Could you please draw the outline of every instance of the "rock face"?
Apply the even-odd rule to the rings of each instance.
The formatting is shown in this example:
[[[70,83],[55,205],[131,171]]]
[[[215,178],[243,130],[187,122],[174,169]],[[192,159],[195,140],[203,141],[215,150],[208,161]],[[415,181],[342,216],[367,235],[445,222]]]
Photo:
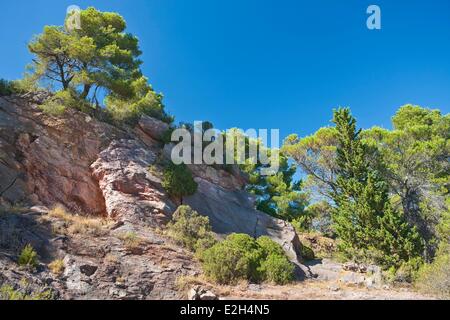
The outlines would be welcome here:
[[[104,300],[117,299],[121,300],[136,299],[183,299],[186,295],[178,290],[176,281],[179,277],[196,275],[199,268],[189,253],[169,243],[150,229],[138,224],[125,224],[118,228],[104,226],[101,235],[88,233],[82,234],[54,235],[52,231],[56,225],[60,225],[62,221],[57,218],[49,218],[45,212],[22,212],[21,214],[5,213],[0,214],[0,285],[8,284],[25,293],[38,293],[50,290],[55,299],[99,299]],[[17,267],[15,253],[27,243],[31,243],[39,255],[40,264],[33,273]],[[142,240],[140,246],[141,250],[139,254],[131,254],[124,246],[120,235],[134,231]],[[55,259],[62,259],[63,269],[61,274],[52,274],[45,266]],[[23,286],[24,278],[27,284]]]
[[[143,115],[145,116],[142,116],[139,122],[139,128],[145,133],[152,138],[158,141],[162,139],[164,134],[169,130],[169,125],[156,119]]]
[[[0,98],[0,144],[1,148],[0,179],[0,196],[13,203],[22,202],[29,200],[47,205],[52,205],[56,203],[63,203],[72,210],[98,215],[105,215],[105,203],[99,186],[92,174],[89,166],[97,159],[99,152],[105,148],[113,139],[123,137],[124,133],[109,125],[93,120],[85,115],[72,110],[68,111],[65,117],[55,118],[43,114],[36,104],[24,99]]]
[[[157,151],[147,147],[135,140],[125,139],[124,140],[114,141],[110,144],[108,148],[101,152],[96,162],[92,164],[93,174],[99,182],[99,185],[105,199],[107,213],[110,218],[119,218],[130,222],[143,221],[156,226],[160,226],[169,221],[176,207],[169,198],[162,187],[160,179],[150,173],[149,166],[155,163],[157,156]]]
[[[177,291],[175,282],[178,276],[193,274],[198,267],[187,253],[178,248],[166,248],[167,239],[158,235],[156,229],[163,228],[170,219],[176,207],[161,185],[161,169],[149,170],[150,166],[158,167],[158,159],[168,154],[159,141],[168,129],[168,125],[150,117],[143,117],[135,129],[120,129],[73,110],[67,110],[63,116],[55,117],[44,114],[38,106],[45,98],[45,94],[30,96],[0,97],[0,203],[22,204],[27,207],[42,206],[26,217],[0,216],[0,247],[4,246],[10,256],[0,250],[0,277],[14,277],[11,272],[1,273],[2,265],[6,271],[14,265],[17,252],[25,243],[32,243],[42,257],[64,259],[65,271],[61,279],[44,272],[32,280],[37,283],[49,282],[62,298],[86,298],[139,299],[178,298],[185,295]],[[299,263],[301,244],[292,226],[255,210],[253,198],[243,190],[247,178],[236,168],[227,172],[218,168],[202,166],[189,166],[199,186],[198,192],[185,200],[198,212],[209,217],[214,231],[221,235],[236,232],[258,237],[266,234],[283,246],[292,261]],[[66,222],[60,221],[45,230],[36,220],[56,204],[62,204],[72,212],[83,215],[106,217],[116,221],[116,227],[97,237],[61,236],[51,231],[57,226],[64,226]],[[126,252],[119,233],[139,233],[146,244],[137,252]],[[119,262],[111,262],[110,256],[114,256]]]

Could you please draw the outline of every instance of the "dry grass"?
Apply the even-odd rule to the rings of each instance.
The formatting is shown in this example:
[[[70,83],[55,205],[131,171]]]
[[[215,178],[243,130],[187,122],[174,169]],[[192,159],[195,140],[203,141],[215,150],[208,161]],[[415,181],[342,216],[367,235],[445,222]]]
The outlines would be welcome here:
[[[119,262],[119,257],[117,255],[111,254],[110,253],[106,255],[104,259],[105,263],[111,264],[115,264]]]
[[[57,276],[58,276],[62,275],[65,269],[65,266],[63,260],[59,259],[56,259],[48,265],[48,267],[53,274]]]
[[[97,236],[102,236],[106,234],[107,221],[102,219],[89,218],[87,217],[72,214],[66,211],[66,209],[61,206],[57,206],[48,212],[48,217],[57,219],[65,222],[65,227],[68,233],[73,235],[78,234],[87,234]],[[61,231],[61,228],[55,228],[55,231]]]
[[[135,232],[127,232],[121,235],[120,234],[119,239],[123,241],[125,248],[130,251],[134,252],[140,249],[140,248],[144,242],[144,240],[138,236]]]

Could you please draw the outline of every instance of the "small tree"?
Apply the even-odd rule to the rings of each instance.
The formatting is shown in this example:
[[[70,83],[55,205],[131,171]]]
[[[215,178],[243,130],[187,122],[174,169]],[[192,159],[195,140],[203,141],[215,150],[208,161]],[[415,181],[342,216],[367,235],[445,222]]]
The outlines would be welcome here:
[[[209,218],[200,215],[194,210],[188,206],[180,206],[174,214],[172,220],[168,226],[168,232],[171,237],[180,244],[192,251],[202,250],[215,244],[215,240],[209,222]]]
[[[33,247],[29,244],[23,248],[23,249],[20,254],[18,259],[18,263],[20,266],[34,269],[38,264],[38,256],[36,252]]]
[[[194,194],[197,191],[198,185],[193,179],[192,174],[185,164],[177,165],[170,163],[164,171],[162,184],[164,188],[169,194],[170,196],[178,198],[181,202],[181,205],[183,202],[183,197]]]

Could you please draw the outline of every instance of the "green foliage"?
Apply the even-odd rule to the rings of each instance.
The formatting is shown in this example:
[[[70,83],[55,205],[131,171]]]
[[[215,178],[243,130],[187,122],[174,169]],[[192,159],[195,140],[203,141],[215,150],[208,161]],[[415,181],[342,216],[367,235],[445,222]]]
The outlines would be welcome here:
[[[213,280],[221,284],[233,284],[240,280],[246,280],[255,282],[264,281],[270,281],[279,284],[284,284],[293,280],[294,274],[294,266],[289,262],[280,246],[267,237],[262,237],[256,240],[249,236],[244,234],[232,234],[223,241],[215,245],[203,253],[202,264],[205,274]]]
[[[274,255],[284,256],[285,254],[281,246],[275,242],[267,236],[263,236],[257,239],[257,243],[261,248],[263,251],[265,256]]]
[[[43,32],[34,38],[28,45],[30,52],[36,56],[30,68],[30,78],[41,84],[66,91],[75,91],[75,96],[93,106],[83,110],[96,115],[101,107],[98,97],[101,92],[105,97],[106,109],[112,120],[118,121],[133,122],[143,113],[169,122],[173,120],[165,114],[162,102],[162,95],[155,93],[140,69],[142,62],[138,59],[141,54],[137,38],[126,31],[126,22],[119,14],[99,11],[91,7],[80,12],[80,28],[68,28],[61,26],[45,26]],[[61,110],[54,104],[50,109]],[[71,13],[65,19],[71,19]]]
[[[260,271],[264,276],[264,280],[280,285],[284,285],[289,283],[294,280],[294,266],[284,255],[278,255],[272,254],[267,256],[267,258],[261,262]]]
[[[31,268],[33,269],[37,267],[38,263],[38,256],[36,252],[33,247],[29,244],[24,247],[19,256],[18,260],[18,264],[23,267]]]
[[[191,195],[196,192],[198,187],[197,183],[193,180],[192,173],[185,164],[177,165],[170,163],[164,171],[162,184],[164,188],[172,197],[176,197],[181,199],[185,196]]]
[[[305,213],[306,198],[301,189],[301,182],[294,183],[293,178],[297,169],[296,165],[289,163],[287,157],[281,154],[280,157],[280,168],[278,173],[270,176],[261,175],[261,165],[247,165],[241,167],[250,175],[250,184],[246,186],[249,192],[257,196],[257,209],[270,215],[284,220],[291,221],[300,217]]]
[[[261,250],[253,238],[247,235],[239,234],[234,234],[227,237],[227,239],[215,245],[211,248],[205,251],[202,257],[202,262],[203,270],[208,277],[220,284],[226,284],[235,283],[240,280],[247,280],[258,281],[260,278],[258,271],[258,263],[262,254]]]
[[[49,290],[44,290],[41,292],[35,292],[27,293],[22,291],[30,291],[28,290],[17,290],[13,287],[9,285],[2,285],[0,288],[0,300],[13,301],[32,300],[36,301],[51,300],[53,299],[53,293]]]
[[[88,112],[92,109],[91,105],[84,100],[80,98],[74,90],[67,89],[67,90],[58,91],[58,92],[44,102],[45,103],[39,106],[46,113],[54,116],[58,116],[63,114],[67,108],[77,109],[81,111]]]
[[[0,96],[8,96],[13,94],[16,90],[13,82],[5,80],[6,79],[0,79]]]
[[[442,115],[439,110],[432,110],[411,105],[407,105],[400,108],[392,120],[394,129],[391,131],[375,127],[362,133],[366,144],[377,150],[383,158],[383,164],[373,164],[378,168],[384,179],[389,185],[390,192],[399,198],[398,205],[409,222],[416,226],[421,235],[428,243],[427,247],[428,259],[432,257],[437,244],[442,239],[438,230],[438,224],[445,219],[444,214],[450,209],[446,200],[449,193],[448,186],[450,167],[448,159],[450,155],[450,115]]]
[[[419,270],[417,278],[415,285],[422,291],[440,296],[441,298],[448,299],[450,298],[450,248],[449,244],[443,244],[440,249],[434,261],[430,264],[426,264]]]
[[[13,94],[18,94],[36,90],[36,89],[32,83],[31,83],[27,77],[23,78],[25,79],[10,81],[4,79],[0,79],[0,96],[9,96]]]
[[[168,234],[178,243],[193,252],[200,251],[202,252],[207,249],[213,246],[216,242],[210,226],[208,217],[201,216],[195,211],[188,206],[180,206],[174,214],[172,220],[168,226]]]
[[[403,263],[420,255],[422,247],[420,237],[415,229],[410,227],[399,212],[391,207],[388,195],[388,186],[377,171],[371,167],[366,144],[361,141],[360,130],[356,130],[356,121],[352,116],[349,109],[338,109],[334,115],[334,121],[338,133],[337,164],[337,174],[336,185],[333,197],[336,207],[333,213],[334,228],[340,239],[339,249],[346,254],[349,258],[365,260],[372,260],[387,267],[392,266],[398,267]]]
[[[284,142],[282,150],[285,154],[293,159],[304,173],[308,175],[304,184],[305,190],[309,191],[314,194],[320,200],[324,199],[329,200],[332,196],[333,191],[335,188],[335,178],[337,169],[336,158],[336,152],[338,141],[336,128],[332,127],[326,127],[318,130],[315,134],[301,139],[296,135],[289,136]]]

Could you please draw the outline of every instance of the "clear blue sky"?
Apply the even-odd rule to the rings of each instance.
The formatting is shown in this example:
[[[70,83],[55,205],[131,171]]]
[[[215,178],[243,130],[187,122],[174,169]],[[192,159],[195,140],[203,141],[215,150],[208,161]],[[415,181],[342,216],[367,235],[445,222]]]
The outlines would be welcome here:
[[[265,0],[191,0],[110,0],[106,1],[62,0],[3,0],[0,6],[0,77],[10,79],[19,78],[31,57],[27,51],[26,45],[33,35],[39,33],[45,24],[62,24],[67,6],[74,4],[84,8],[91,5],[103,11],[117,11],[126,18],[130,31],[139,37],[143,51],[144,71],[155,89],[164,93],[167,108],[179,121],[210,120],[219,128],[224,129],[235,126],[243,128],[280,128],[282,136],[293,132],[306,135],[329,123],[332,108],[339,106],[350,106],[363,127],[378,125],[389,127],[391,117],[399,106],[409,103],[440,109],[447,114],[450,109],[450,0],[348,0],[344,1],[328,0]],[[366,8],[371,4],[380,5],[382,12],[382,31],[369,31],[366,27]]]

